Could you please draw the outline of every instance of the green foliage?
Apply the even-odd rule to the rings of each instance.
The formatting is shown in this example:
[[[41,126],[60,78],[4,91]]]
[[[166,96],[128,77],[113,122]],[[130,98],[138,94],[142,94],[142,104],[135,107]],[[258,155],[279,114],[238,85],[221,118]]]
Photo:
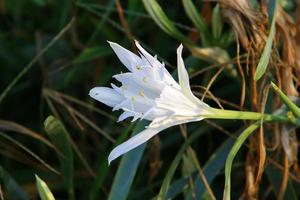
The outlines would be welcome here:
[[[245,103],[240,106],[241,86],[243,82],[237,62],[236,36],[231,23],[223,16],[224,6],[219,2],[187,0],[169,2],[160,0],[99,1],[95,0],[58,1],[50,0],[5,0],[0,2],[0,169],[0,199],[54,199],[102,199],[117,200],[128,199],[132,200],[147,199],[209,199],[208,192],[196,166],[201,167],[206,180],[217,199],[221,199],[224,189],[224,168],[226,180],[225,197],[233,190],[232,199],[236,199],[244,192],[246,155],[250,147],[245,144],[242,153],[236,154],[248,137],[260,123],[251,124],[232,120],[208,120],[170,128],[161,132],[158,139],[154,139],[119,158],[108,165],[107,156],[115,146],[144,129],[148,122],[141,121],[132,124],[129,120],[117,123],[119,112],[115,112],[89,97],[89,89],[98,86],[108,86],[112,83],[119,84],[111,77],[115,74],[126,71],[109,46],[107,41],[116,42],[129,49],[136,51],[131,39],[137,39],[145,49],[162,61],[171,74],[177,74],[176,63],[176,48],[183,42],[185,63],[188,69],[193,93],[210,105],[226,109],[261,112],[260,107],[264,107],[267,113],[271,113],[276,106],[273,97],[262,106],[264,83],[269,86],[270,80],[274,81],[280,88],[272,84],[275,94],[270,92],[269,96],[280,97],[284,105],[279,110],[284,119],[277,119],[293,130],[299,125],[299,107],[280,84],[287,80],[279,80],[273,66],[283,61],[275,59],[283,54],[284,39],[275,22],[275,11],[278,15],[279,7],[275,8],[275,1],[270,1],[269,24],[263,24],[266,29],[265,46],[262,53],[254,52],[255,56],[251,56],[247,49],[240,47],[240,63],[245,76]],[[282,185],[283,175],[282,157],[283,151],[280,144],[274,152],[267,149],[267,155],[270,160],[265,167],[265,172],[259,190],[259,199],[276,199]],[[297,173],[291,166],[284,199],[297,199],[300,195]],[[293,19],[296,15],[296,1],[279,0],[278,5]],[[265,80],[257,83],[258,106],[253,104],[255,82],[251,82],[253,66],[256,61],[255,81],[264,76]],[[274,145],[275,132],[269,129],[278,127],[266,125],[265,132],[266,144]],[[247,113],[241,116],[248,120],[250,115],[259,121],[261,114]],[[246,27],[251,27],[244,14],[238,12]],[[251,1],[254,9],[259,10],[260,1]],[[189,148],[196,152],[196,160],[189,153]],[[35,173],[44,178],[47,184],[38,177],[34,178]],[[298,83],[297,77],[293,73],[294,83]],[[269,116],[268,121],[275,120]],[[119,2],[121,9],[116,6]]]
[[[35,174],[37,188],[39,193],[40,198],[43,200],[55,200],[55,199],[52,193],[45,182],[36,175]]]
[[[69,195],[69,199],[75,199],[74,192],[74,182],[73,173],[74,169],[73,153],[70,138],[69,140],[69,135],[68,133],[60,121],[52,116],[49,116],[45,121],[44,123],[45,129],[56,148],[57,148],[59,152],[57,152],[60,163],[61,173],[64,179],[65,184]]]
[[[231,198],[231,172],[233,161],[236,155],[241,147],[245,141],[260,125],[260,121],[257,121],[244,130],[237,139],[230,151],[226,161],[225,170],[225,185],[224,189],[223,198],[225,200],[230,200]]]
[[[271,18],[271,25],[268,37],[264,48],[260,59],[255,72],[254,79],[255,80],[257,81],[258,80],[263,76],[266,70],[269,63],[270,58],[272,50],[272,46],[275,34],[276,29],[275,22],[276,22],[276,0],[274,0],[273,3],[274,5],[273,6],[274,8],[272,13],[270,14]]]
[[[110,200],[124,200],[128,198],[128,195],[135,176],[136,174],[137,169],[140,163],[146,144],[143,144],[125,155],[123,157],[118,167],[118,169],[114,179],[112,187],[110,191],[110,194],[108,198]],[[145,128],[145,126],[149,123],[142,121],[138,123],[133,131],[132,136],[137,134]]]

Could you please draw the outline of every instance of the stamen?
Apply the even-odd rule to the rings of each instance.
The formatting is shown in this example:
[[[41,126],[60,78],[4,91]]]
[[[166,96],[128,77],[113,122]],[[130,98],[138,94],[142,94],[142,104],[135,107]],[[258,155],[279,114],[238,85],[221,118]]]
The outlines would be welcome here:
[[[146,82],[147,84],[148,80],[146,76],[144,77],[142,78],[144,79],[142,79],[145,84]]]
[[[145,97],[145,94],[143,90],[142,89],[139,93],[139,94],[141,97]]]
[[[142,66],[137,65],[136,64],[136,69],[139,70],[143,69],[140,67]]]

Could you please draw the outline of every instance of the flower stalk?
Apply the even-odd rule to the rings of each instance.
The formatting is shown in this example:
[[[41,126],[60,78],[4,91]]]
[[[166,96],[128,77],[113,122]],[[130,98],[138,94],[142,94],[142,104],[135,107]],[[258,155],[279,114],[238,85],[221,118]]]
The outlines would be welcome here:
[[[263,114],[262,113],[245,111],[225,110],[213,108],[211,108],[212,112],[208,114],[202,115],[201,117],[213,119],[227,119],[246,120],[259,120],[263,119],[263,121],[268,122],[291,122],[290,118],[288,116],[284,115]]]

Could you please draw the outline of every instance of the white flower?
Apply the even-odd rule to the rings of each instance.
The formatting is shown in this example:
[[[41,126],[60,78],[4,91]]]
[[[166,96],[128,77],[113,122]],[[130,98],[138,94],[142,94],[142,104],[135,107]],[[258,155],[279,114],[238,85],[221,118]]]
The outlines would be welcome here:
[[[121,109],[124,111],[117,121],[121,121],[129,117],[133,117],[132,122],[140,118],[152,121],[146,129],[113,149],[108,158],[109,163],[113,160],[140,145],[147,141],[162,130],[172,126],[184,123],[202,120],[204,115],[211,113],[211,109],[208,105],[201,101],[192,94],[190,87],[188,74],[185,68],[182,57],[182,44],[177,48],[177,58],[179,85],[166,69],[163,63],[159,62],[156,57],[152,56],[141,47],[136,40],[136,45],[139,51],[140,57],[117,44],[112,42],[108,42],[120,60],[127,68],[129,72],[118,74],[113,77],[123,84],[119,87],[111,83],[112,88],[104,87],[96,87],[91,90],[89,94],[91,97],[113,108],[113,111]]]

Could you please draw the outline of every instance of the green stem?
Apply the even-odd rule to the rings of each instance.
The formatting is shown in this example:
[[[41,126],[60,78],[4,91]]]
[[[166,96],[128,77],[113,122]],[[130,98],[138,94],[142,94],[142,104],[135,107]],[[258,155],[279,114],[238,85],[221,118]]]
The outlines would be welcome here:
[[[259,120],[263,119],[263,121],[268,122],[274,121],[279,122],[290,122],[290,119],[285,115],[281,115],[263,114],[255,112],[241,111],[229,110],[225,110],[213,108],[211,110],[212,112],[208,114],[203,115],[204,118],[217,119],[228,119],[247,120]]]
[[[226,160],[225,169],[225,186],[223,196],[223,200],[230,200],[231,182],[231,170],[234,158],[244,142],[260,125],[260,121],[257,121],[244,130],[239,136],[235,142],[228,155]]]
[[[271,85],[274,90],[279,96],[281,99],[292,112],[296,117],[300,118],[300,108],[287,96],[272,82],[271,81]]]

